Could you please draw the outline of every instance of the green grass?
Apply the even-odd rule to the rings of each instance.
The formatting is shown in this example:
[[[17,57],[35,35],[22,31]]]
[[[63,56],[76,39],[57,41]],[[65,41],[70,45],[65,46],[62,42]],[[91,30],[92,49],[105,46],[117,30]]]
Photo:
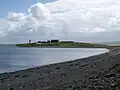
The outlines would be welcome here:
[[[97,47],[101,48],[100,47],[102,48],[107,46],[98,44],[87,43],[73,42],[59,42],[57,43],[46,43],[38,44],[34,43],[28,44],[18,44],[15,46],[24,47],[39,47],[43,48],[41,47],[45,48],[43,47],[48,48],[78,48],[82,47],[87,48],[99,48]]]

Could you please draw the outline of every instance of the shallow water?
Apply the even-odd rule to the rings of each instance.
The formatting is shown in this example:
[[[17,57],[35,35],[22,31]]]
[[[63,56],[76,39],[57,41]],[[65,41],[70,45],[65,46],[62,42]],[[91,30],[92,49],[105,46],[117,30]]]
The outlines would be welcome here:
[[[63,62],[76,59],[81,58],[82,58],[94,55],[100,54],[109,51],[106,49],[99,49],[95,48],[97,49],[89,48],[19,48],[14,45],[0,45],[0,72],[9,72],[23,69],[39,66],[50,64],[54,63]]]

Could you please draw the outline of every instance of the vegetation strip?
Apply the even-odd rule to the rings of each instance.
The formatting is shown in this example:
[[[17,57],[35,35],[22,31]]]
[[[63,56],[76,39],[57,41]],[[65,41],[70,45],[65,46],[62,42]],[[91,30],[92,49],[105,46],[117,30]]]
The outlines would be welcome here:
[[[51,40],[48,40],[50,41],[43,41],[33,42],[29,41],[29,43],[22,44],[18,44],[15,46],[24,47],[33,47],[46,48],[104,48],[108,46],[106,45],[99,44],[87,43],[81,42],[67,41]]]

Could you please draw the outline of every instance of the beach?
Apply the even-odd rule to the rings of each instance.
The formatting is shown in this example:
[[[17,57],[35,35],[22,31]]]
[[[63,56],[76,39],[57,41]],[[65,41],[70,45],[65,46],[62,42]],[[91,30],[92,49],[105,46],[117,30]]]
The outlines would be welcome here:
[[[43,66],[19,71],[7,73],[4,73],[0,74],[0,90],[119,90],[120,88],[120,48],[116,48],[118,47],[114,48],[111,48],[109,52],[98,55],[93,56],[86,58],[81,59],[77,59],[73,61],[71,61],[60,63]]]

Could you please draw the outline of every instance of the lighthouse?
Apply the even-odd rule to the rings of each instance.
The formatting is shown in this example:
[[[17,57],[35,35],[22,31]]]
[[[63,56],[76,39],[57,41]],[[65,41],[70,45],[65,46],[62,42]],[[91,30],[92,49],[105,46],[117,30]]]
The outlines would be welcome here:
[[[31,40],[29,40],[29,45],[31,42]]]

